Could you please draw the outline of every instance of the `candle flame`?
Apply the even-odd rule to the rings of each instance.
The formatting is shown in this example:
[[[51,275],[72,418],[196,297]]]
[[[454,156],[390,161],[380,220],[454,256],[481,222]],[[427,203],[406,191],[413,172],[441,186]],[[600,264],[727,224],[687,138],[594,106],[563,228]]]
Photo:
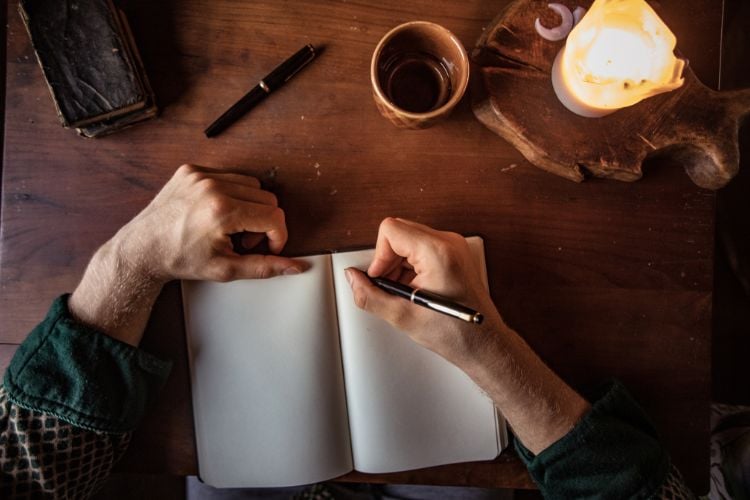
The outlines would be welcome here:
[[[565,85],[575,98],[589,106],[606,110],[612,110],[635,104],[648,97],[678,88],[685,82],[681,75],[685,65],[684,61],[675,57],[676,37],[644,0],[595,0],[591,8],[570,34],[560,61],[562,75]]]

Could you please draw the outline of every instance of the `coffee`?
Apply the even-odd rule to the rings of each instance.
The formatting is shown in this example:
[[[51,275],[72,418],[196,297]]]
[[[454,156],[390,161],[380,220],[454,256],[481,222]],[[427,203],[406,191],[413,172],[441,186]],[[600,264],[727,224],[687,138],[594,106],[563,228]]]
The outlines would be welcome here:
[[[386,33],[375,48],[370,66],[370,78],[375,102],[380,113],[398,127],[410,129],[423,129],[431,126],[448,115],[461,99],[467,87],[470,67],[467,54],[460,41],[449,31],[436,24],[423,21],[413,21],[398,26]]]
[[[451,94],[451,84],[450,73],[443,63],[431,54],[423,52],[413,51],[393,54],[379,63],[379,76],[382,88],[393,104],[407,112],[422,113],[437,109],[447,102]]]

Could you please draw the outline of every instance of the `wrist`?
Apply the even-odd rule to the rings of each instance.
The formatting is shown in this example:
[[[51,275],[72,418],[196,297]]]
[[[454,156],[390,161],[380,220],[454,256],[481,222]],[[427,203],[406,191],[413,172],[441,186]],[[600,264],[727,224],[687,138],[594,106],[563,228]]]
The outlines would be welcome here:
[[[468,366],[461,368],[475,368],[484,364],[489,360],[497,359],[497,354],[504,352],[503,344],[508,337],[515,334],[504,322],[500,315],[494,307],[483,307],[479,310],[485,315],[482,324],[463,323],[460,330],[462,347],[460,363]]]
[[[75,319],[86,325],[121,341],[137,346],[141,338],[152,307],[166,281],[154,275],[151,268],[142,261],[136,258],[126,249],[127,239],[122,238],[119,234],[100,247],[92,258],[81,281],[69,299],[69,311]]]
[[[537,454],[569,432],[590,409],[590,405],[548,367],[542,361],[516,332],[503,324],[500,328],[487,333],[488,339],[483,348],[475,351],[475,356],[461,368],[485,391],[508,420],[517,436],[529,450]]]
[[[482,325],[472,331],[467,332],[468,336],[464,342],[466,348],[461,359],[453,362],[465,372],[484,390],[491,395],[496,404],[502,405],[508,397],[512,397],[506,389],[507,378],[518,376],[516,372],[525,367],[529,362],[529,356],[534,354],[519,335],[503,321],[499,314],[487,317]]]
[[[125,278],[143,283],[161,287],[172,279],[158,263],[156,258],[159,254],[158,249],[144,240],[143,234],[132,228],[133,221],[122,228],[106,243],[98,250],[94,257],[98,257],[105,261],[107,265],[116,270]]]

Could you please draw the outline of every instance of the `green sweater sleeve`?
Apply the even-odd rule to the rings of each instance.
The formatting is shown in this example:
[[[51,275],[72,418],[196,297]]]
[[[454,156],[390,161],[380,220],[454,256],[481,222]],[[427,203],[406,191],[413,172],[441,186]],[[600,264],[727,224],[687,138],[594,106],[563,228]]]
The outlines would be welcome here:
[[[54,301],[46,317],[30,334],[17,351],[5,375],[4,384],[9,401],[21,407],[52,415],[79,428],[106,433],[123,433],[132,431],[143,414],[154,392],[163,385],[169,372],[171,364],[76,322],[68,310],[68,295],[63,295]]]
[[[516,439],[515,446],[545,498],[551,499],[588,498],[618,498],[645,499],[657,496],[670,471],[670,458],[660,443],[656,431],[643,411],[619,382],[610,383],[594,402],[590,411],[568,434],[536,456],[528,450]]]

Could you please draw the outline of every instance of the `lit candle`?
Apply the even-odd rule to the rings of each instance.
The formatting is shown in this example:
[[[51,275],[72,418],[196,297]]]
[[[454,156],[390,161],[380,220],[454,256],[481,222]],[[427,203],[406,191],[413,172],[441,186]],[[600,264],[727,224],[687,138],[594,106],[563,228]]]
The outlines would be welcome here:
[[[561,102],[574,113],[588,117],[600,117],[627,106],[635,104],[648,97],[679,88],[683,83],[682,72],[686,62],[675,57],[676,37],[644,0],[595,0],[588,12],[570,33],[565,46],[556,57],[552,71],[553,88]]]

